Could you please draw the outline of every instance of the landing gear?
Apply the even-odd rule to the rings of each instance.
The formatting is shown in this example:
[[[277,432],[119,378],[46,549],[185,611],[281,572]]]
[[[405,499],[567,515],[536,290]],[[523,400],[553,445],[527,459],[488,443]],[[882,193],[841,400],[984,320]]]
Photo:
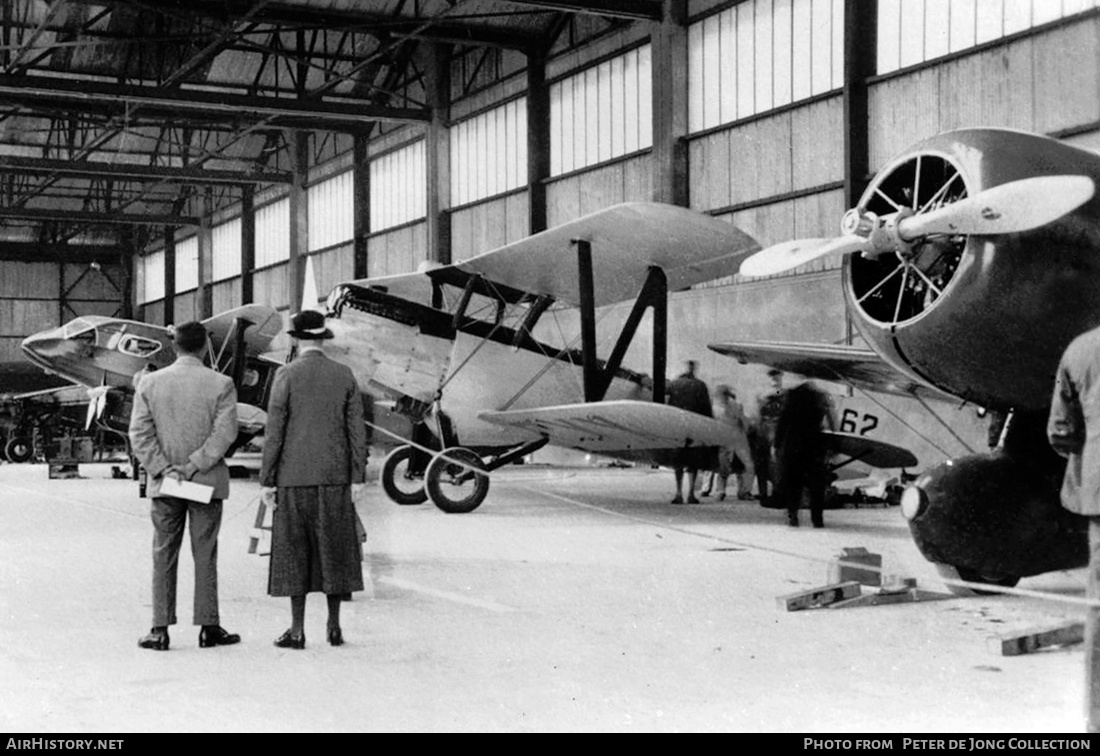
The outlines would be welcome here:
[[[1020,581],[1020,576],[1003,576],[985,575],[978,571],[968,568],[936,563],[936,568],[941,576],[950,580],[961,580],[971,583],[979,583],[997,587],[1012,588]],[[996,595],[997,591],[974,588],[948,583],[947,586],[950,592],[959,596]]]
[[[15,436],[7,441],[4,448],[4,454],[9,461],[15,463],[22,463],[30,460],[33,454],[33,445],[31,441],[25,437]]]
[[[428,498],[428,493],[425,489],[424,476],[426,453],[410,445],[403,445],[390,452],[384,460],[381,472],[381,480],[384,491],[398,505],[416,505],[424,503]]]
[[[477,508],[484,500],[488,492],[490,480],[486,466],[478,454],[465,447],[449,447],[436,455],[428,465],[425,474],[425,488],[429,499],[441,510],[448,513],[467,513]]]

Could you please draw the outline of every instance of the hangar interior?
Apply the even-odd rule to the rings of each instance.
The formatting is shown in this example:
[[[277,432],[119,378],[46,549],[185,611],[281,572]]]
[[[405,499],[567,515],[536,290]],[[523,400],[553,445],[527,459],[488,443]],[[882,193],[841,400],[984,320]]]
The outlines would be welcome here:
[[[602,0],[584,3],[542,0],[191,0],[7,0],[0,16],[0,362],[19,361],[21,339],[80,315],[103,314],[163,324],[205,318],[247,302],[267,303],[288,315],[315,291],[320,300],[337,282],[416,270],[421,263],[462,260],[619,202],[657,201],[683,205],[735,224],[765,245],[798,237],[829,236],[879,168],[905,147],[941,131],[968,126],[998,126],[1037,132],[1087,147],[1100,145],[1100,14],[1093,0]],[[671,303],[670,318],[689,325],[689,337],[670,345],[670,360],[703,357],[705,374],[723,369],[704,345],[736,326],[740,336],[850,343],[856,338],[845,312],[835,260],[745,282],[731,271],[706,298],[687,292]]]

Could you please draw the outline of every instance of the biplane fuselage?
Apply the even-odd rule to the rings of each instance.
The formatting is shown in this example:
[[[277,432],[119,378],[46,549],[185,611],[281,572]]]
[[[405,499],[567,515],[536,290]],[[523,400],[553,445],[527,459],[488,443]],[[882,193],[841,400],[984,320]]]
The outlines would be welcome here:
[[[434,413],[445,415],[453,430],[455,443],[474,448],[507,447],[537,439],[540,434],[529,429],[489,422],[479,416],[486,410],[526,409],[584,402],[583,365],[580,350],[558,348],[537,341],[526,332],[495,320],[496,307],[491,308],[492,317],[462,315],[408,300],[400,299],[370,287],[347,284],[337,287],[330,296],[332,341],[327,353],[352,368],[363,391],[378,399],[397,402],[415,415],[418,411],[434,432],[438,427]],[[643,375],[620,368],[613,377],[603,399],[649,401],[652,394]]]

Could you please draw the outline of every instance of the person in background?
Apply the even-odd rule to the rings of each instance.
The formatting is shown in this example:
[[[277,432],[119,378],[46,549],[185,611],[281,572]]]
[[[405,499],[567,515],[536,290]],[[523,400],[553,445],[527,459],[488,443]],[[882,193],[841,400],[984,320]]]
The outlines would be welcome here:
[[[334,337],[320,312],[306,310],[294,316],[289,334],[295,341],[298,356],[275,373],[269,404],[260,476],[264,502],[273,509],[268,594],[290,597],[292,626],[275,641],[276,647],[298,649],[305,648],[304,622],[307,593],[324,592],[328,603],[327,640],[333,647],[344,643],[340,621],[340,602],[363,589],[361,544],[354,501],[362,496],[367,458],[366,428],[361,392],[350,368],[327,357],[321,345]]]
[[[185,523],[189,522],[194,571],[194,624],[201,626],[198,642],[202,648],[239,643],[240,635],[227,633],[220,625],[217,580],[217,542],[222,516],[222,503],[229,493],[229,472],[223,457],[237,437],[236,392],[232,379],[205,366],[201,357],[207,346],[207,332],[200,322],[188,322],[176,327],[172,343],[177,356],[174,364],[135,380],[135,392],[129,430],[132,451],[147,474],[153,526],[153,627],[149,634],[138,640],[142,649],[169,650],[168,626],[176,623],[176,588],[178,559]],[[208,504],[159,494],[165,477],[192,481],[214,487],[212,499]]]
[[[787,508],[789,525],[797,527],[799,523],[798,513],[804,493],[808,494],[812,523],[815,528],[824,527],[823,514],[826,487],[829,483],[828,454],[823,430],[836,430],[830,398],[809,380],[787,391],[775,429],[775,454],[777,471],[774,495],[775,505]]]
[[[776,424],[781,413],[786,392],[783,386],[784,372],[773,368],[767,374],[771,385],[768,391],[758,396],[756,417],[749,424],[747,433],[751,451],[759,499],[762,505],[771,506],[771,489],[774,482],[774,469],[773,460]]]
[[[1087,595],[1091,602],[1086,610],[1085,637],[1085,682],[1086,728],[1087,732],[1100,732],[1100,607],[1097,602],[1100,598],[1100,379],[1100,327],[1079,335],[1066,347],[1055,375],[1055,384],[1047,425],[1047,436],[1051,447],[1067,460],[1060,494],[1063,508],[1088,518],[1089,563],[1088,568]]]
[[[718,456],[718,469],[711,474],[710,481],[700,495],[707,496],[716,489],[716,499],[720,501],[725,499],[728,479],[738,465],[741,469],[737,474],[739,500],[751,499],[751,488],[754,475],[754,466],[747,435],[747,423],[741,403],[737,401],[736,393],[726,384],[718,384],[714,390],[713,405],[713,416],[733,428],[735,432],[734,439],[730,446],[719,449]]]
[[[713,416],[710,394],[706,383],[696,376],[698,362],[691,360],[686,363],[686,370],[666,386],[667,404],[687,411],[699,413],[709,417]],[[676,486],[676,494],[672,500],[672,504],[699,504],[695,494],[698,471],[705,463],[706,458],[712,450],[708,447],[687,446],[678,450],[674,465],[674,474]],[[687,473],[688,484],[686,497],[682,495],[685,472]]]

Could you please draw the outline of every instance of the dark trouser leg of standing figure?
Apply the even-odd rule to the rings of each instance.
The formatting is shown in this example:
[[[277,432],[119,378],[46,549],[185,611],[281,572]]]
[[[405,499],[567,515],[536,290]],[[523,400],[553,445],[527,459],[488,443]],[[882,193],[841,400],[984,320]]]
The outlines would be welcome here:
[[[676,487],[676,491],[671,503],[675,504],[682,503],[683,500],[681,495],[684,471],[684,468],[680,467],[674,467],[674,475]]]
[[[1085,650],[1085,686],[1087,713],[1087,732],[1100,732],[1100,607],[1090,606],[1086,609]],[[1089,517],[1089,537],[1090,555],[1088,571],[1088,598],[1095,602],[1100,596],[1100,517]]]
[[[818,528],[824,527],[823,516],[826,484],[826,471],[824,463],[815,463],[814,468],[809,475],[808,486],[809,505],[813,527]]]
[[[165,627],[176,623],[176,590],[179,552],[182,543],[187,511],[187,502],[165,496],[152,499],[151,516],[154,528],[153,547],[153,574],[152,578],[153,622],[154,627]]]
[[[218,542],[223,506],[221,500],[215,499],[208,504],[188,503],[190,535],[195,574],[194,605],[193,624],[214,628],[220,624],[218,594],[217,564]]]

